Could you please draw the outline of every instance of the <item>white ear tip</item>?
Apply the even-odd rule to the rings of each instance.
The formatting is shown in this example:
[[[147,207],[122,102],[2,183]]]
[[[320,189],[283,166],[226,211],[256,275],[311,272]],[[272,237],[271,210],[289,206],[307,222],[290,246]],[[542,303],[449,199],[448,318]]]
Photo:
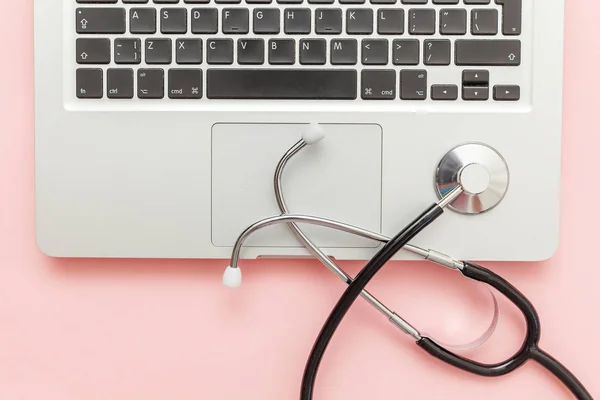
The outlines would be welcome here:
[[[236,288],[241,286],[242,280],[242,274],[240,268],[233,268],[229,265],[224,272],[222,279],[223,284],[227,287],[232,288]]]
[[[303,131],[302,135],[302,139],[307,143],[305,144],[311,145],[316,143],[320,141],[325,138],[325,133],[319,124],[311,123],[308,128]]]

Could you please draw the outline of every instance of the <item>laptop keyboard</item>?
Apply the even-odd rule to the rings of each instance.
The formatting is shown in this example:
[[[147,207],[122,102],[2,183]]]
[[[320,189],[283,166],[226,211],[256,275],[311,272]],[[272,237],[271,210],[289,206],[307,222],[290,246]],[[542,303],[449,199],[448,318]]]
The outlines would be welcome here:
[[[179,100],[244,99],[296,99],[416,101],[429,99],[437,101],[518,101],[522,97],[519,81],[492,85],[494,74],[521,67],[522,0],[68,0],[75,2],[75,90],[78,99],[175,99]],[[449,68],[458,76],[451,83],[429,79],[431,70]]]

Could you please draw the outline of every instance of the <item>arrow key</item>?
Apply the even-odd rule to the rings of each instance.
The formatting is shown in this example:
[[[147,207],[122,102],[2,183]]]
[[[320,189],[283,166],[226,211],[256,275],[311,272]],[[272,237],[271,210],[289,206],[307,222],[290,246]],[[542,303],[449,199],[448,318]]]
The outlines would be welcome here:
[[[490,75],[488,70],[464,70],[462,74],[462,82],[464,86],[488,86],[490,79]]]
[[[520,100],[520,86],[516,85],[495,85],[493,95],[495,101],[516,101]]]
[[[76,40],[76,62],[79,64],[109,64],[111,60],[110,49],[110,39],[95,39],[81,38]]]
[[[452,85],[441,84],[437,85],[431,85],[431,98],[434,100],[457,100],[458,96],[458,85]]]
[[[481,87],[463,86],[463,100],[472,101],[483,101],[488,100],[489,96],[489,87]]]

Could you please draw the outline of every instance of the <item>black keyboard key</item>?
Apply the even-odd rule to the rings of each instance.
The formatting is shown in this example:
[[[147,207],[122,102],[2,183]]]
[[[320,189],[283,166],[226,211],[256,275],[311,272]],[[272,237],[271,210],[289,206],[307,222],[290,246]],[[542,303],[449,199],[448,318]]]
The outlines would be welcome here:
[[[199,69],[170,69],[168,83],[169,81],[168,96],[172,99],[202,99],[202,71]]]
[[[392,41],[392,60],[394,65],[418,65],[420,61],[420,44],[419,40],[415,39],[397,39]]]
[[[179,64],[202,64],[202,54],[203,48],[201,39],[187,39],[178,39],[176,42],[176,62]]]
[[[463,86],[463,100],[470,101],[484,101],[488,100],[489,96],[489,87],[473,86]]]
[[[111,60],[111,56],[110,52],[111,46],[110,39],[97,39],[79,38],[76,42],[76,60],[78,64],[108,64]]]
[[[393,70],[363,70],[361,73],[361,98],[365,100],[392,100],[396,98],[396,72]]]
[[[401,0],[401,3],[404,4],[427,4],[428,2],[428,0]]]
[[[481,4],[490,4],[491,2],[491,0],[464,0],[464,3],[467,4],[471,5],[472,4],[478,5]]]
[[[490,81],[490,75],[488,70],[464,70],[462,74],[462,84],[465,86],[488,86]]]
[[[265,52],[263,39],[239,39],[237,46],[237,60],[238,64],[242,65],[246,65],[250,64],[255,65],[264,63],[264,56]]]
[[[437,84],[431,86],[431,98],[434,100],[444,100],[449,101],[458,99],[458,85],[449,85]]]
[[[379,9],[377,12],[378,33],[385,35],[387,34],[392,35],[400,35],[404,33],[404,9]]]
[[[496,40],[492,39],[486,40],[473,40],[461,39],[455,41],[455,61],[456,65],[474,66],[518,66],[521,62],[521,42],[518,40]]]
[[[187,32],[187,10],[183,8],[164,8],[160,11],[161,17],[161,33],[170,34],[183,34]]]
[[[269,42],[269,63],[274,65],[289,64],[295,64],[295,46],[295,40],[291,39],[270,39]]]
[[[284,9],[284,32],[287,34],[307,34],[311,32],[311,10],[307,9]]]
[[[214,34],[218,32],[218,10],[215,8],[193,8],[191,14],[191,29],[192,33],[197,34]]]
[[[450,65],[451,61],[451,45],[450,40],[440,39],[434,40],[424,40],[424,65]]]
[[[341,9],[332,9],[320,8],[315,10],[315,32],[318,34],[340,34],[342,31],[342,13]]]
[[[77,3],[84,3],[82,4],[93,3],[106,4],[113,3],[117,3],[117,0],[77,0]],[[146,1],[148,0],[143,0]]]
[[[136,34],[152,34],[156,33],[157,29],[156,16],[156,9],[152,8],[131,8],[129,15],[129,20],[130,32]]]
[[[99,99],[103,97],[103,69],[78,69],[76,72],[76,94],[79,99]]]
[[[427,99],[427,71],[423,70],[402,70],[400,73],[400,97],[404,100],[423,100]]]
[[[494,90],[493,96],[495,101],[518,101],[520,98],[520,86],[516,85],[496,85],[493,90]]]
[[[495,9],[473,9],[471,12],[471,31],[473,35],[496,35],[498,32],[498,11]]]
[[[300,64],[307,65],[321,65],[326,63],[327,44],[325,39],[301,39],[299,46],[299,60]]]
[[[280,10],[276,8],[256,8],[253,12],[253,29],[254,33],[259,34],[276,34],[280,32]]]
[[[216,99],[341,99],[354,100],[357,96],[357,74],[355,70],[272,69],[209,69],[207,73],[207,98]]]
[[[361,54],[362,64],[367,65],[386,65],[388,62],[388,39],[363,39],[362,42],[362,52]]]
[[[141,49],[142,47],[140,39],[115,39],[114,46],[114,58],[116,64],[140,64],[141,60]]]
[[[358,47],[356,39],[334,39],[330,41],[330,61],[332,65],[355,65],[357,62],[357,47]]]
[[[504,35],[520,35],[522,28],[522,0],[496,0],[497,4],[503,5],[502,27],[502,31]]]
[[[349,34],[369,34],[373,33],[373,9],[348,9],[346,12],[346,32]]]
[[[164,98],[164,69],[139,69],[137,72],[137,96],[141,99],[160,99]]]
[[[145,58],[146,64],[170,64],[172,61],[172,40],[169,38],[164,38],[158,39],[146,39],[145,46]]]
[[[222,30],[224,34],[247,34],[249,31],[249,10],[246,8],[226,8],[222,10]]]
[[[211,39],[207,41],[207,55],[206,57],[209,64],[233,64],[233,39]]]
[[[443,35],[462,35],[466,34],[467,30],[467,14],[466,10],[462,9],[442,9],[440,12],[440,33]]]
[[[107,97],[111,99],[132,99],[134,95],[134,74],[133,69],[107,69]]]
[[[126,13],[124,8],[112,8],[102,7],[100,8],[86,7],[84,8],[77,8],[76,13],[76,32],[83,34],[96,34],[100,33],[115,34],[121,34],[126,32]]]
[[[431,35],[435,34],[436,26],[436,14],[435,10],[431,9],[410,9],[408,15],[408,30],[410,34],[415,35]]]
[[[459,4],[459,0],[433,0],[433,4]]]

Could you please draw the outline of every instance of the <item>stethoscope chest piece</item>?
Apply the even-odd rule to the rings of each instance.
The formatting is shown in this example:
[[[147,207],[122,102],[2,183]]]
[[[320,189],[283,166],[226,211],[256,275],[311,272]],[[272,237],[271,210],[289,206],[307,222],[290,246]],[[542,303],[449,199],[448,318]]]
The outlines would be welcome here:
[[[465,214],[477,214],[485,212],[497,206],[503,199],[508,189],[509,183],[509,170],[505,160],[496,150],[489,146],[481,143],[466,143],[451,149],[441,160],[436,169],[435,182],[436,193],[440,199],[459,184],[464,188],[464,192],[447,207],[453,210]]]

